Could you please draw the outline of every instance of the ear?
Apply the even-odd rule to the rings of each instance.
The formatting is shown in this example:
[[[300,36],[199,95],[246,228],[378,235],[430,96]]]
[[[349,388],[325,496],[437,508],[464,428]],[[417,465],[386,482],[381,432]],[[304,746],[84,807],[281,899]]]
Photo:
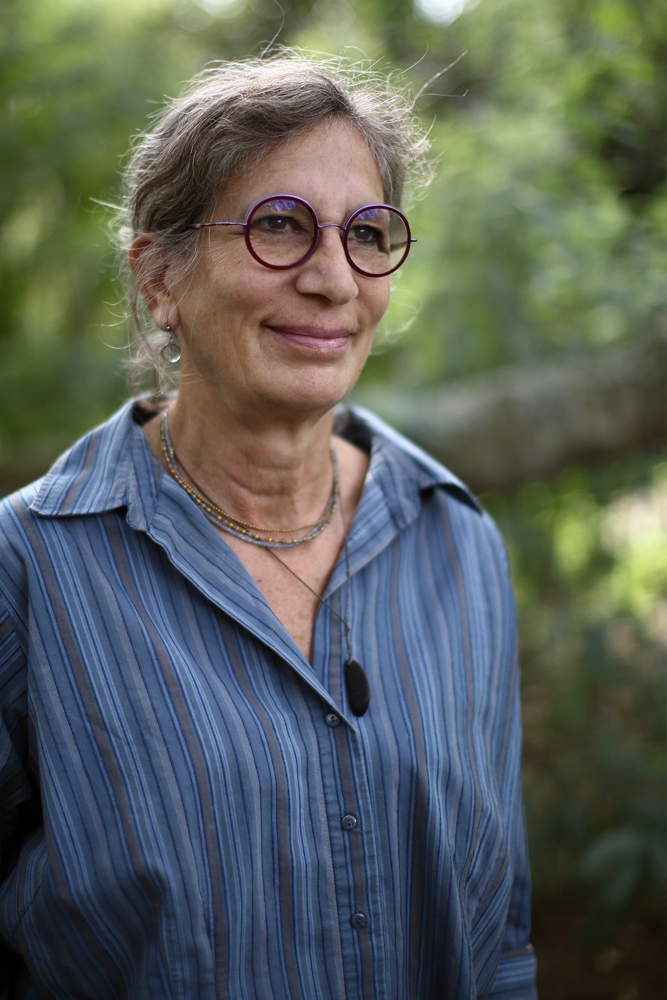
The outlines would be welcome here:
[[[157,237],[153,234],[142,234],[133,241],[129,251],[129,263],[138,284],[158,328],[163,329],[168,325],[175,331],[181,323],[178,307],[166,282],[168,263],[156,266],[156,262],[151,259],[150,249]]]

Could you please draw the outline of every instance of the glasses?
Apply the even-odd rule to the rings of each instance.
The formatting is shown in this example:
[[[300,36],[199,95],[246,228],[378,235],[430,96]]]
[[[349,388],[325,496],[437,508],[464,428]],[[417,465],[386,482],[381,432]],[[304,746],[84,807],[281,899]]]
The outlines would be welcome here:
[[[399,210],[383,204],[371,204],[356,210],[343,225],[331,223],[321,225],[312,206],[303,199],[290,195],[275,195],[258,201],[250,210],[245,222],[223,222],[195,223],[191,228],[198,229],[221,226],[237,226],[243,228],[247,248],[253,258],[266,267],[279,270],[292,268],[304,263],[317,249],[321,230],[325,228],[338,228],[347,260],[354,270],[365,276],[381,277],[393,273],[405,260],[413,241],[407,219]]]

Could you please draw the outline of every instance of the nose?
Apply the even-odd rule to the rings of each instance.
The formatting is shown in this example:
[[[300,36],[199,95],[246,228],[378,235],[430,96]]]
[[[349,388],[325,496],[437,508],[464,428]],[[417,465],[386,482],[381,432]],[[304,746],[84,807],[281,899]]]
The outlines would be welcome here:
[[[299,267],[296,282],[297,289],[301,294],[319,295],[334,305],[342,305],[356,298],[359,293],[356,273],[350,265],[345,254],[342,240],[343,234],[342,227],[336,224],[320,225],[318,244],[315,251],[307,261]]]

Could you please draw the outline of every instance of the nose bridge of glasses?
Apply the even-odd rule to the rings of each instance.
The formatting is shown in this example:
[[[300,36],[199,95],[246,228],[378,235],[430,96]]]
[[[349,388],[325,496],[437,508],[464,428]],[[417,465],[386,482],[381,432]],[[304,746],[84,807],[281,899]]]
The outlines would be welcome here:
[[[346,227],[342,225],[334,223],[321,224],[317,222],[316,240],[319,242],[319,238],[321,230],[328,228],[337,228],[339,231],[339,235],[341,242],[344,242],[345,235],[346,231]]]
[[[316,223],[316,228],[313,240],[313,249],[311,253],[319,246],[325,246],[320,239],[321,230],[329,228],[335,228],[339,230],[338,234],[340,238],[341,244],[344,244],[345,235],[346,231],[346,227],[340,224],[334,223],[330,223],[320,224],[318,220]]]

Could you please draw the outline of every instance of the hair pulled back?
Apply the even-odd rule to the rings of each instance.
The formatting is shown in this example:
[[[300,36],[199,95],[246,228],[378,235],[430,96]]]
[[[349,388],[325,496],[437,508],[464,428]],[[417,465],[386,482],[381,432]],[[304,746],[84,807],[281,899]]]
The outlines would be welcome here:
[[[142,255],[142,280],[149,280],[170,264],[183,268],[183,275],[196,262],[203,231],[190,229],[193,223],[206,220],[227,183],[284,141],[334,118],[349,122],[360,131],[378,166],[386,202],[400,208],[407,188],[414,195],[429,183],[428,140],[405,91],[395,86],[390,77],[351,60],[313,57],[285,48],[276,55],[215,64],[193,78],[179,95],[158,113],[151,128],[136,138],[123,176],[123,197],[116,216],[116,241],[128,287],[128,310],[135,337],[131,368],[135,384],[147,370],[156,373],[156,389],[166,381],[165,365],[159,352],[166,342],[165,334],[156,327],[145,305],[137,282],[127,264],[129,247],[138,235],[154,234],[155,238]]]

